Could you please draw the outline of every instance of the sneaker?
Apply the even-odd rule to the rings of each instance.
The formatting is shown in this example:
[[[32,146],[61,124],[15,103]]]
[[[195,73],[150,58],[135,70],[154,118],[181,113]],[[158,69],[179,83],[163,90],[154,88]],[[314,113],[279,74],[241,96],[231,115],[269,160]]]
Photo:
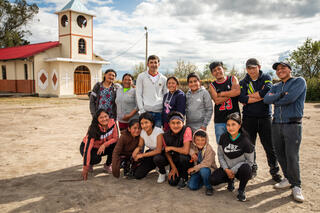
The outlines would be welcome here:
[[[282,179],[281,175],[277,174],[273,174],[275,175],[272,175],[272,179],[276,182],[279,183],[283,180]]]
[[[288,180],[286,179],[288,178],[284,178],[283,180],[282,178],[282,181],[274,185],[274,188],[279,189],[289,188],[291,186]]]
[[[228,182],[227,190],[231,192],[234,191],[235,187],[234,186],[234,180]]]
[[[185,182],[184,178],[180,178],[180,179],[178,183],[178,189],[184,189],[186,185],[186,180]]]
[[[237,197],[238,201],[239,201],[243,202],[247,200],[246,199],[245,191],[238,190],[238,194]]]
[[[213,188],[208,188],[210,189],[206,188],[206,190],[205,194],[208,196],[212,196],[214,191]]]
[[[292,189],[292,194],[295,201],[300,202],[302,203],[304,200],[304,198],[302,194],[301,189],[300,187],[294,186]]]
[[[111,163],[108,167],[105,163],[104,165],[104,170],[108,173],[112,173],[112,165]]]
[[[165,182],[166,178],[166,174],[162,174],[160,172],[157,180],[157,183],[161,183]]]

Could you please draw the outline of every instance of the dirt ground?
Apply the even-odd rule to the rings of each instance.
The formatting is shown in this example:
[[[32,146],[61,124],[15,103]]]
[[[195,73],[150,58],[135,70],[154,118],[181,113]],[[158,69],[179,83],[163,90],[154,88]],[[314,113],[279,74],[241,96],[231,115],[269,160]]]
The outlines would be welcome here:
[[[128,180],[121,177],[117,179],[111,175],[103,173],[102,165],[94,167],[94,172],[86,182],[78,181],[82,167],[82,160],[79,150],[79,145],[90,123],[91,117],[89,113],[88,100],[84,99],[32,98],[0,98],[0,212],[123,212],[127,213],[136,212],[226,212],[320,212],[320,164],[320,143],[316,138],[320,131],[320,104],[312,103],[305,105],[305,115],[303,121],[303,139],[300,151],[300,157],[302,188],[306,201],[300,205],[292,200],[290,190],[275,190],[268,171],[265,154],[259,141],[257,146],[258,176],[249,182],[247,188],[247,202],[241,203],[236,200],[236,192],[228,192],[225,185],[218,187],[212,197],[205,196],[203,188],[197,191],[181,190],[171,187],[167,183],[157,184],[157,173],[153,172],[142,180]],[[210,143],[216,148],[213,126],[213,122],[209,125]]]

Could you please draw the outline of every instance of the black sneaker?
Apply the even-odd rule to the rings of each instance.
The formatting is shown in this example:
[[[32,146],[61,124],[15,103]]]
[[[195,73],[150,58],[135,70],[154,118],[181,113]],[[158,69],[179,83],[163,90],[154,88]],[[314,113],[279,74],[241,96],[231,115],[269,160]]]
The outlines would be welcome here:
[[[180,179],[177,186],[178,186],[178,189],[184,189],[186,185],[186,180],[185,182],[184,178],[180,178]]]
[[[235,187],[234,186],[234,180],[230,181],[229,180],[227,188],[229,192],[230,190],[230,192],[234,191]]]
[[[207,187],[205,194],[208,196],[212,196],[214,191],[213,188],[209,188],[209,190]]]
[[[282,179],[281,175],[277,174],[273,174],[275,175],[272,175],[272,179],[276,182],[279,183],[283,180]]]
[[[246,200],[246,198],[245,191],[238,190],[238,194],[237,197],[238,201],[245,202]]]

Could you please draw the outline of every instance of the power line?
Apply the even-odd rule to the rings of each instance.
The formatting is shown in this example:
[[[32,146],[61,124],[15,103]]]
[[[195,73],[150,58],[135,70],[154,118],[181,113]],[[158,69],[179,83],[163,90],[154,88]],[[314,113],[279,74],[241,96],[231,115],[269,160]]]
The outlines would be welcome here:
[[[143,36],[141,36],[138,40],[125,50],[118,55],[109,59],[109,61],[110,61],[114,59],[119,57],[120,56],[125,54],[126,53],[137,44],[142,40],[143,37],[144,39],[144,33]]]

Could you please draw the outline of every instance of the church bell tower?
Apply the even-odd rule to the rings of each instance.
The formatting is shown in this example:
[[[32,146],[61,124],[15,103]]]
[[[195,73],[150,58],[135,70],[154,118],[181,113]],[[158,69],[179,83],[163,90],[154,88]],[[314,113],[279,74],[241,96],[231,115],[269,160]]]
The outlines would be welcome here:
[[[66,4],[64,8],[56,13],[58,16],[59,41],[61,44],[61,51],[62,57],[67,58],[85,60],[93,60],[93,18],[95,15],[90,12],[79,0],[72,0]]]

